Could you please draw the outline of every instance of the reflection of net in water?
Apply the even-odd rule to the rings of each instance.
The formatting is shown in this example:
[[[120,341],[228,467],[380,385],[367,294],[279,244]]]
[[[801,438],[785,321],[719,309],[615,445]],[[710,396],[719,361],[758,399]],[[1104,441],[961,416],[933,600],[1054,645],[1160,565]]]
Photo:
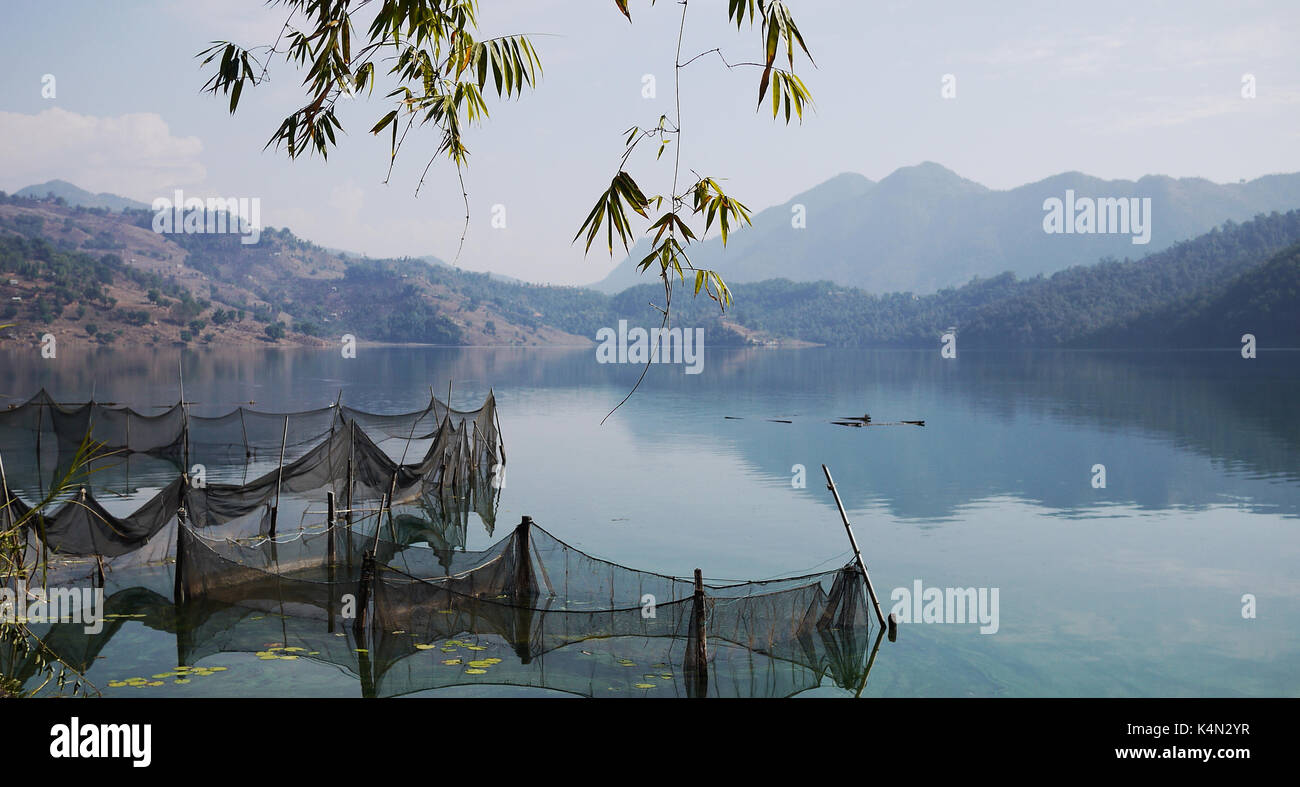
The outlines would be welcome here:
[[[505,460],[493,395],[473,411],[452,410],[434,397],[422,411],[382,416],[339,405],[303,413],[271,414],[243,409],[215,418],[192,417],[180,404],[157,416],[144,416],[130,409],[93,404],[64,407],[43,391],[24,404],[0,413],[0,451],[6,456],[35,457],[36,476],[40,476],[43,455],[69,456],[87,435],[116,454],[145,453],[170,457],[191,471],[205,462],[246,464],[269,457],[276,463],[259,477],[243,483],[204,483],[182,473],[132,513],[114,516],[86,488],[36,519],[33,529],[45,549],[62,556],[131,557],[122,565],[163,559],[174,549],[178,508],[187,507],[192,525],[201,528],[215,527],[255,518],[263,532],[274,530],[282,495],[322,504],[331,491],[348,511],[366,501],[424,502],[425,514],[464,520],[473,509],[491,530],[497,501],[491,474]],[[30,510],[6,479],[3,498],[10,502],[0,515],[12,522]],[[396,443],[401,455],[392,456],[379,443]]]
[[[387,540],[395,532],[381,515],[365,533],[341,527],[292,539],[249,543],[210,540],[188,529],[182,531],[185,591],[192,600],[221,604],[207,630],[222,629],[220,649],[260,649],[269,640],[291,642],[298,655],[338,664],[359,677],[366,695],[393,696],[453,686],[484,684],[536,687],[591,696],[786,696],[819,686],[827,676],[843,688],[860,689],[870,630],[861,574],[855,567],[772,581],[696,586],[693,581],[636,570],[591,557],[525,521],[506,538],[484,551],[441,554],[429,547]],[[354,609],[367,622],[358,630],[344,612],[349,595],[359,605],[369,596],[374,610]],[[211,652],[200,625],[188,643],[194,655]],[[377,565],[372,576],[365,568],[364,551],[374,549]],[[335,561],[327,559],[332,538]]]

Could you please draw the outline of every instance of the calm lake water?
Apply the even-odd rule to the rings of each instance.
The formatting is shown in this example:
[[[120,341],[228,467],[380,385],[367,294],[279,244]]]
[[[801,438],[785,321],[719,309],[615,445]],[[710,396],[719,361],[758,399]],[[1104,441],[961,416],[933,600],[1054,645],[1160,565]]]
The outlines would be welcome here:
[[[95,397],[144,407],[176,402],[178,358],[196,415],[216,415],[253,400],[259,410],[300,410],[342,401],[375,412],[411,411],[427,404],[430,386],[443,397],[451,378],[456,406],[475,407],[492,387],[498,400],[508,462],[495,537],[471,518],[467,547],[479,550],[503,535],[524,515],[586,552],[629,566],[677,575],[756,579],[836,567],[849,559],[848,542],[819,466],[830,465],[886,611],[894,588],[998,588],[998,631],[981,635],[979,624],[904,623],[895,643],[883,642],[861,696],[1296,696],[1300,686],[1300,352],[1264,351],[1253,361],[1232,352],[964,352],[953,361],[932,352],[707,349],[703,374],[686,375],[680,366],[655,366],[631,401],[600,425],[640,372],[636,367],[596,364],[594,349],[361,348],[355,360],[333,352],[290,350],[61,351],[58,360],[42,360],[35,351],[0,353],[4,403],[25,399],[43,386],[65,402]],[[355,696],[362,693],[355,675],[311,660],[264,661],[249,653],[214,653],[199,663],[228,669],[184,684],[106,690],[132,696],[291,695]],[[102,649],[88,677],[97,684],[165,672],[177,665],[176,635],[127,617]],[[174,477],[175,467],[140,458],[114,511],[128,511]],[[829,421],[865,413],[878,422],[924,419],[927,425],[845,428]],[[516,693],[506,686],[478,686],[449,692]],[[1244,595],[1255,597],[1256,618],[1243,618]],[[1106,488],[1093,486],[1096,464],[1105,465]],[[813,694],[849,694],[828,684]],[[796,464],[806,469],[806,485],[798,486]],[[132,578],[117,575],[114,586],[131,587]]]

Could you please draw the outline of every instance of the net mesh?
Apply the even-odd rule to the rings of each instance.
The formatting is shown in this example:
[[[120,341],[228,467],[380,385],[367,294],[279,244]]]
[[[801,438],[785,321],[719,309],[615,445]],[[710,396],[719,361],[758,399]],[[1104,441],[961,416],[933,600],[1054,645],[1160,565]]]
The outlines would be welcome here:
[[[389,507],[418,503],[428,522],[465,521],[472,510],[492,529],[499,492],[492,476],[505,459],[493,395],[473,411],[454,411],[435,398],[421,411],[392,415],[372,414],[341,405],[297,413],[264,413],[243,409],[215,418],[189,417],[180,404],[160,415],[146,416],[128,408],[94,404],[64,406],[43,391],[26,403],[0,412],[0,452],[6,457],[35,458],[30,464],[42,473],[44,447],[66,460],[87,438],[98,444],[101,455],[157,454],[181,461],[174,479],[130,514],[111,514],[87,486],[31,517],[31,531],[45,552],[67,557],[86,556],[156,560],[174,553],[178,509],[186,508],[191,526],[202,529],[256,519],[260,533],[268,532],[285,497],[322,504],[330,491],[347,511],[385,501]],[[224,464],[245,465],[269,452],[276,463],[256,478],[239,484],[207,483],[193,472],[197,466],[205,473]],[[4,515],[10,523],[30,514],[34,505],[21,497],[6,481],[0,497]]]
[[[340,664],[361,677],[365,694],[389,697],[470,684],[527,686],[592,696],[643,694],[670,696],[786,696],[821,685],[828,678],[849,689],[862,679],[870,626],[860,573],[852,564],[836,570],[776,580],[738,583],[704,583],[698,593],[692,580],[637,570],[588,555],[528,521],[486,550],[440,552],[414,528],[401,529],[383,512],[352,528],[339,527],[291,539],[217,540],[185,527],[180,534],[185,554],[182,580],[190,599],[286,616],[295,622],[278,624],[307,652],[325,659],[318,634],[345,632],[354,646]],[[247,635],[223,634],[223,642],[267,642],[262,617]],[[347,599],[369,608],[363,632],[353,631]],[[236,629],[254,615],[227,611]],[[376,569],[368,576],[363,555],[373,553]]]
[[[65,406],[43,392],[25,404],[0,413],[0,452],[35,443],[35,466],[43,470],[42,450],[71,453],[87,435],[121,454],[149,454],[190,465],[202,461],[249,466],[270,456],[276,463],[244,483],[194,483],[190,475],[179,474],[130,514],[113,514],[86,488],[32,519],[33,547],[66,557],[73,572],[94,566],[75,557],[107,558],[111,569],[175,558],[166,592],[135,588],[110,597],[110,605],[149,602],[144,624],[175,632],[181,664],[223,652],[254,652],[265,658],[303,658],[333,664],[358,678],[365,696],[396,696],[466,685],[503,684],[594,696],[787,696],[831,682],[850,689],[865,682],[870,625],[862,575],[853,565],[814,574],[757,582],[708,582],[643,571],[588,555],[527,519],[486,550],[466,550],[469,513],[477,513],[491,535],[499,493],[493,477],[505,458],[493,396],[475,411],[455,411],[435,399],[418,412],[382,416],[341,406],[284,415],[241,409],[215,418],[192,418],[181,405],[156,416],[102,404]],[[74,663],[89,665],[120,626],[119,621],[92,635],[58,623],[48,633]],[[291,514],[316,515],[330,492],[340,507],[334,521],[293,527]],[[32,509],[5,484],[5,516],[22,517]]]

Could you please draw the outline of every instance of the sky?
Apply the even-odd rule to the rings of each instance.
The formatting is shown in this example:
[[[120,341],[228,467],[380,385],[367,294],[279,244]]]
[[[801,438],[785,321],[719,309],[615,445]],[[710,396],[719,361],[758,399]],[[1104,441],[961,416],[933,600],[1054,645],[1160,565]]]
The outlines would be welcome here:
[[[877,180],[902,167],[932,160],[993,189],[1011,188],[1066,171],[1133,181],[1149,173],[1230,182],[1300,169],[1300,2],[1112,2],[847,2],[786,0],[816,62],[795,61],[816,102],[815,110],[790,127],[755,109],[758,71],[726,68],[716,55],[703,56],[681,71],[682,168],[724,180],[726,190],[756,210],[781,203],[843,171]],[[456,256],[465,215],[454,166],[436,160],[417,198],[416,185],[438,142],[433,131],[412,132],[387,184],[388,140],[367,131],[388,109],[382,91],[347,101],[339,112],[346,132],[326,163],[319,156],[294,160],[264,146],[281,119],[303,103],[302,71],[275,59],[268,83],[245,90],[237,114],[229,115],[225,101],[199,91],[208,74],[194,56],[214,39],[252,46],[274,42],[286,9],[249,0],[124,1],[6,0],[0,17],[0,188],[7,191],[57,178],[146,202],[182,189],[186,196],[259,198],[263,225],[288,228],[319,245],[378,256]],[[600,280],[623,255],[572,243],[577,229],[618,168],[626,128],[652,125],[674,109],[673,66],[682,5],[631,0],[632,23],[617,12],[613,0],[480,0],[480,37],[528,32],[542,56],[544,74],[536,89],[508,102],[489,98],[490,118],[468,134],[471,223],[457,265],[543,283],[580,284]],[[725,0],[690,0],[683,39],[683,60],[718,47],[730,63],[760,59],[759,30],[727,25]],[[672,183],[671,157],[634,156],[628,168],[647,193],[666,193]],[[1243,97],[1244,75],[1252,75],[1255,98]],[[54,97],[42,96],[47,74],[54,77]],[[645,97],[646,75],[654,76],[654,97]],[[945,74],[956,95],[943,97]]]

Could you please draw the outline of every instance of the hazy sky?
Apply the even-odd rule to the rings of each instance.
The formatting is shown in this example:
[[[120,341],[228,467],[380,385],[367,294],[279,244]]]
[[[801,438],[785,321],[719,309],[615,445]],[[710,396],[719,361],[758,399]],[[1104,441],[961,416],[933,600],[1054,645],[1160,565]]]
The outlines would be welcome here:
[[[683,71],[683,166],[726,179],[729,190],[756,210],[778,203],[844,170],[880,179],[899,167],[931,160],[992,188],[1008,188],[1071,169],[1106,178],[1135,179],[1145,174],[1206,177],[1219,183],[1300,169],[1300,2],[967,2],[846,2],[787,0],[817,62],[799,67],[818,105],[801,126],[786,127],[755,111],[757,71],[725,69],[716,57],[702,58]],[[286,227],[319,244],[373,254],[454,257],[464,215],[453,167],[438,161],[417,200],[413,191],[437,137],[411,134],[390,184],[383,184],[389,143],[366,132],[387,109],[380,95],[352,100],[340,113],[348,134],[327,162],[262,150],[281,118],[302,103],[301,75],[277,60],[269,83],[245,92],[237,115],[229,116],[224,101],[198,92],[204,79],[194,55],[215,38],[251,45],[274,41],[284,10],[248,0],[149,2],[4,0],[0,38],[0,190],[58,178],[147,202],[181,187],[188,196],[258,197],[264,225]],[[672,63],[681,5],[631,0],[634,22],[629,24],[608,0],[481,0],[481,35],[533,33],[546,70],[539,89],[507,104],[491,101],[492,118],[469,135],[472,223],[460,265],[536,281],[583,284],[601,278],[617,261],[595,251],[588,257],[569,241],[617,166],[625,128],[652,124],[672,107]],[[684,50],[688,56],[719,46],[731,61],[759,58],[758,31],[727,26],[725,0],[690,0]],[[647,191],[666,192],[672,171],[667,154],[657,168],[651,155],[633,161],[632,171]],[[1254,74],[1257,98],[1242,98],[1242,75]],[[641,97],[645,74],[656,75],[657,98]],[[506,228],[491,228],[492,205],[504,205]],[[956,77],[956,98],[941,98],[943,75]],[[43,75],[55,75],[56,98],[42,98]]]

